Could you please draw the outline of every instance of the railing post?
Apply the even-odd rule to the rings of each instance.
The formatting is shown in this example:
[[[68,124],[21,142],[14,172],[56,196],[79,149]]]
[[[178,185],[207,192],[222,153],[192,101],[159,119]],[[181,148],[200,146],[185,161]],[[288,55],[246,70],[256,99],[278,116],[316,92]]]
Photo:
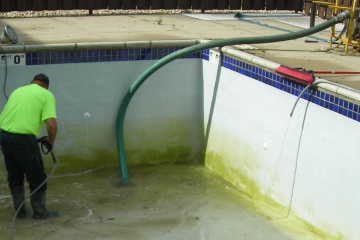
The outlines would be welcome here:
[[[311,2],[310,15],[310,27],[313,27],[315,24],[316,8],[316,4]]]
[[[86,6],[89,11],[89,15],[92,15],[93,13],[94,5],[95,5],[94,1],[91,1],[87,0],[86,2]]]

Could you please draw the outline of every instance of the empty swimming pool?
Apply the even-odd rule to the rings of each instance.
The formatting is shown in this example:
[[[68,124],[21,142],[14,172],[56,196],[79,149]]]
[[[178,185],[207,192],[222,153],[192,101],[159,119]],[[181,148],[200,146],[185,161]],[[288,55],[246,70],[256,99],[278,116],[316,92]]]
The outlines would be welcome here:
[[[336,239],[340,237],[353,240],[359,233],[355,222],[359,211],[355,206],[360,194],[354,191],[358,176],[359,162],[356,158],[356,143],[359,139],[359,118],[358,94],[352,90],[324,83],[306,93],[295,108],[294,114],[290,117],[291,109],[304,86],[273,72],[277,64],[229,48],[205,50],[172,62],[150,77],[139,90],[130,104],[125,120],[125,141],[131,184],[127,187],[120,187],[115,136],[115,120],[120,101],[136,77],[162,57],[176,50],[196,43],[196,41],[156,42],[147,41],[113,45],[89,44],[26,47],[6,54],[7,62],[2,62],[1,68],[7,71],[4,92],[8,94],[17,87],[29,83],[31,76],[44,71],[50,78],[52,90],[57,100],[59,132],[55,152],[59,162],[54,178],[49,181],[49,209],[56,208],[62,212],[62,217],[46,222],[35,222],[30,219],[16,221],[14,239],[58,239],[68,236],[77,239],[221,239],[262,239],[262,233],[277,239]],[[1,233],[5,236],[13,214],[6,182],[6,174],[2,163],[1,170]],[[6,103],[6,94],[0,96],[1,105]],[[50,159],[46,163],[48,171],[53,166]],[[11,63],[14,58],[20,59],[20,63]]]

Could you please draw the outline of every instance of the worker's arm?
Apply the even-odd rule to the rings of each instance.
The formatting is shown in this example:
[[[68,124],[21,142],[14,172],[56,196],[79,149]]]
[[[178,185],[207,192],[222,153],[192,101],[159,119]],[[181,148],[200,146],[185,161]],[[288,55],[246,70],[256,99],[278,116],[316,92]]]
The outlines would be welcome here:
[[[48,135],[49,137],[49,141],[52,145],[53,147],[55,143],[55,140],[57,132],[57,122],[55,118],[50,118],[46,120],[47,130]]]

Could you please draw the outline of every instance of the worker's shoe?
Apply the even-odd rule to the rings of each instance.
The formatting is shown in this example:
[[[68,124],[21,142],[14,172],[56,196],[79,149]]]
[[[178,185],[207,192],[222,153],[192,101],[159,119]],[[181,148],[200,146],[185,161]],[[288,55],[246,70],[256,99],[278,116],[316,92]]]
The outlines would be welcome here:
[[[11,187],[10,189],[12,197],[14,207],[17,212],[17,217],[20,218],[24,218],[26,217],[25,200],[25,195],[24,186],[20,186],[18,187]]]
[[[33,218],[36,219],[46,219],[56,217],[60,215],[59,212],[55,211],[47,211],[46,208],[46,191],[40,191],[42,192],[37,192],[32,195],[31,198],[31,203],[33,210]]]

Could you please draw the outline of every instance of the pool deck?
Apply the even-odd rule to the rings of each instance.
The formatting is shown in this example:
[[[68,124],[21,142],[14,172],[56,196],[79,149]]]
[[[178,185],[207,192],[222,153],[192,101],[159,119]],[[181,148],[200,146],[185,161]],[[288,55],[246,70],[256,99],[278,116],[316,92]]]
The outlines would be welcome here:
[[[18,36],[19,40],[25,44],[73,43],[92,42],[115,42],[153,40],[218,39],[277,35],[301,30],[310,27],[310,17],[299,14],[270,14],[266,15],[250,14],[244,14],[241,19],[235,18],[233,13],[222,14],[218,13],[211,14],[207,13],[201,14],[192,13],[186,14],[160,14],[105,15],[95,15],[42,17],[24,18],[0,18],[0,29],[3,29],[4,25],[8,24],[14,29]],[[354,73],[360,70],[360,53],[345,55],[344,46],[330,48],[328,41],[330,36],[330,30],[326,30],[310,36],[290,41],[251,45],[257,49],[245,50],[245,51],[272,61],[294,68],[302,68],[315,71],[343,71]],[[355,74],[316,74],[316,76],[342,84],[355,89],[360,89],[360,83],[359,76]],[[336,24],[337,33],[342,30],[344,24]],[[316,19],[315,25],[321,23],[323,19]],[[349,48],[350,53],[353,48]]]

